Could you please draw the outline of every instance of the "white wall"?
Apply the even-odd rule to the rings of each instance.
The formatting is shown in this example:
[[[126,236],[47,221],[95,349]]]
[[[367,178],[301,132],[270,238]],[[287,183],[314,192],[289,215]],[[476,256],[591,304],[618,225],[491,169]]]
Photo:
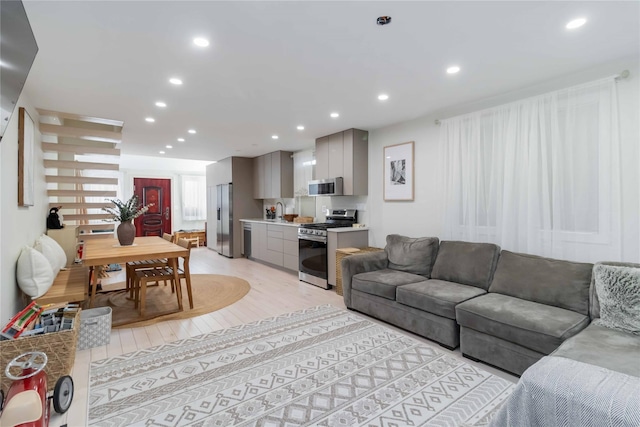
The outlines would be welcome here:
[[[4,325],[17,311],[23,307],[15,276],[16,264],[22,247],[26,245],[33,245],[35,239],[45,232],[46,226],[46,216],[48,212],[48,200],[46,194],[46,186],[44,180],[43,155],[41,149],[41,136],[37,126],[39,117],[33,105],[23,93],[19,100],[0,144],[0,157],[1,167],[0,194],[1,198],[0,215],[0,326]],[[18,107],[25,107],[36,125],[34,166],[35,176],[35,205],[30,207],[18,207],[17,201]]]
[[[636,262],[640,260],[640,152],[639,146],[640,136],[639,122],[640,110],[640,61],[638,56],[567,76],[517,91],[504,94],[463,106],[454,106],[414,120],[375,130],[369,132],[369,179],[368,220],[372,228],[370,235],[370,245],[384,247],[386,235],[396,233],[414,237],[425,236],[441,236],[443,228],[443,198],[439,179],[441,175],[438,147],[439,127],[435,124],[435,120],[467,113],[608,76],[619,73],[626,68],[632,73],[629,78],[619,81],[618,86],[621,134],[622,184],[622,217],[624,242],[622,260]],[[415,141],[415,197],[413,202],[383,202],[383,188],[383,147],[403,142]]]
[[[172,231],[196,229],[204,229],[204,221],[187,221],[182,219],[181,198],[182,190],[181,175],[206,175],[206,165],[212,163],[211,161],[201,161],[160,157],[151,157],[122,154],[120,163],[121,181],[120,198],[128,199],[133,193],[133,178],[166,178],[171,179],[172,207]],[[201,196],[206,199],[206,193]]]

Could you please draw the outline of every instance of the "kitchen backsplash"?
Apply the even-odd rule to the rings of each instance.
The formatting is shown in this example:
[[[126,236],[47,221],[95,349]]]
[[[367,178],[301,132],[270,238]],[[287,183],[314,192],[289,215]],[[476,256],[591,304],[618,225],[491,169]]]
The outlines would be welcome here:
[[[294,213],[303,216],[313,216],[316,222],[324,222],[326,219],[326,209],[357,209],[358,223],[368,224],[368,213],[366,212],[367,200],[367,196],[328,196],[326,197],[298,197],[291,199],[265,199],[263,202],[263,218],[266,218],[266,210],[272,207],[276,207],[277,202],[280,201],[285,207],[284,213]],[[278,207],[278,214],[280,214],[280,207]]]
[[[367,196],[330,196],[326,197],[315,197],[316,201],[316,220],[323,223],[326,219],[326,209],[357,209],[357,222],[363,224],[368,224],[368,214],[366,210],[367,202]]]

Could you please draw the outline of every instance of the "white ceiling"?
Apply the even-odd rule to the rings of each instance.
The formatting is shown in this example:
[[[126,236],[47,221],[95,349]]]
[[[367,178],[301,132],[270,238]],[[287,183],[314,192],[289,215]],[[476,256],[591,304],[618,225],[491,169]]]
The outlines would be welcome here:
[[[547,1],[349,2],[302,1],[292,2],[85,1],[25,1],[25,7],[40,49],[25,88],[36,107],[59,111],[124,120],[122,153],[157,156],[167,143],[174,146],[164,156],[212,161],[234,155],[251,157],[279,149],[296,150],[313,147],[315,138],[352,127],[372,130],[439,110],[534,84],[640,53],[640,2]],[[579,30],[567,31],[564,27],[569,20],[583,15],[589,22]],[[194,36],[208,36],[212,45],[202,50],[191,43]],[[375,19],[381,15],[392,15],[392,24],[378,27]],[[444,70],[455,63],[463,69],[458,75],[447,75]],[[184,79],[180,88],[167,83],[172,75]],[[169,105],[162,111],[153,105],[160,99]],[[376,100],[381,92],[391,97],[385,103]],[[333,110],[340,113],[338,120],[328,117]],[[144,121],[150,115],[157,120],[153,125]],[[198,130],[196,135],[186,134],[190,127]],[[295,129],[301,123],[307,128],[301,132]]]

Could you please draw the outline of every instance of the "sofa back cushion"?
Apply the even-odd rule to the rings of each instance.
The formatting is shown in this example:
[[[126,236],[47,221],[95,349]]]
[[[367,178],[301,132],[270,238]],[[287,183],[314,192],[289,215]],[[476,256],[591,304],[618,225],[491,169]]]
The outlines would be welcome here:
[[[424,276],[428,278],[431,272],[433,264],[437,254],[439,239],[434,237],[411,238],[394,234],[387,236],[385,251],[389,261],[387,268]]]
[[[547,258],[531,255],[511,252],[503,250],[500,257],[489,291],[571,310],[585,315],[589,315],[589,293],[593,265],[589,263],[580,263]]]
[[[479,287],[485,290],[489,288],[500,252],[500,247],[494,244],[486,243],[478,243],[455,241],[442,241],[440,246],[433,270],[431,276],[434,279],[442,280]]]

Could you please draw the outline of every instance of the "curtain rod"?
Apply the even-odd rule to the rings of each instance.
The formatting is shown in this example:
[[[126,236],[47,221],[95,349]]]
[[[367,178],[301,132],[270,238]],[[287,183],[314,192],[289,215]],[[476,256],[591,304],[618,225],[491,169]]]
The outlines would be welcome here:
[[[628,78],[630,74],[629,70],[623,70],[622,72],[612,77],[616,80],[622,80]],[[441,119],[437,119],[433,122],[437,125],[440,125],[441,123]]]

